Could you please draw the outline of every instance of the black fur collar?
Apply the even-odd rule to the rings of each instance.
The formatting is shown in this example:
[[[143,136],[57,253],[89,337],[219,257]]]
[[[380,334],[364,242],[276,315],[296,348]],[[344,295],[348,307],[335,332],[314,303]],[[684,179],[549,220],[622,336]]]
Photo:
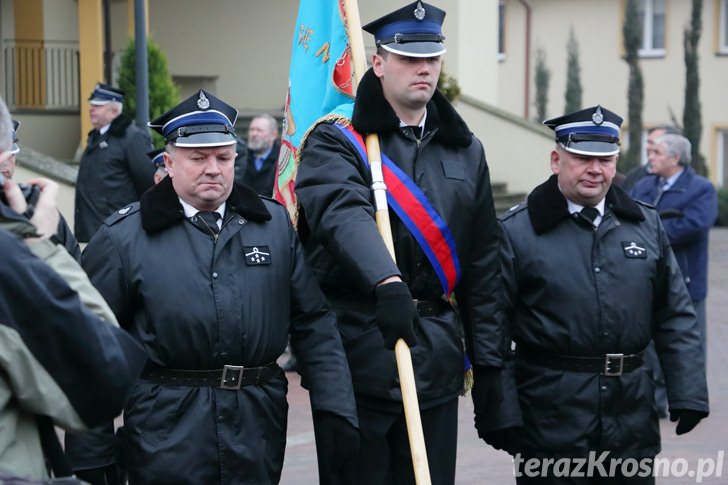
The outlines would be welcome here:
[[[362,134],[373,133],[380,133],[399,130],[399,119],[390,105],[384,97],[381,83],[370,68],[360,81],[356,97],[352,119],[352,123],[356,131]],[[468,147],[472,139],[472,134],[464,121],[457,113],[450,103],[437,89],[427,107],[426,130],[435,130],[435,134],[433,139],[450,146]]]
[[[543,234],[554,228],[562,219],[570,217],[566,199],[559,189],[556,175],[552,175],[548,180],[534,189],[528,196],[528,212],[532,226],[537,234]],[[641,221],[645,219],[637,204],[628,194],[618,187],[612,185],[606,194],[605,207],[611,210],[615,215],[626,220]]]
[[[163,180],[145,192],[142,196],[140,202],[140,207],[143,229],[149,233],[154,233],[164,230],[185,217],[183,209],[169,177],[165,177]],[[243,185],[235,185],[227,201],[227,211],[239,214],[247,219],[258,222],[264,222],[271,220],[271,215],[260,198],[251,187]]]

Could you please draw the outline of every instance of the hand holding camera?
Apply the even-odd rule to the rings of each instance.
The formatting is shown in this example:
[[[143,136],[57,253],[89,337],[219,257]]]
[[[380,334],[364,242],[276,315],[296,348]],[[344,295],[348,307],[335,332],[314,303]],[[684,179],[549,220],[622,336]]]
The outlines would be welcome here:
[[[2,185],[3,199],[9,207],[18,213],[26,216],[32,224],[36,226],[41,239],[49,238],[56,233],[60,218],[56,204],[56,200],[59,188],[58,184],[46,178],[36,178],[29,180],[27,184],[19,184],[3,177],[0,181]]]

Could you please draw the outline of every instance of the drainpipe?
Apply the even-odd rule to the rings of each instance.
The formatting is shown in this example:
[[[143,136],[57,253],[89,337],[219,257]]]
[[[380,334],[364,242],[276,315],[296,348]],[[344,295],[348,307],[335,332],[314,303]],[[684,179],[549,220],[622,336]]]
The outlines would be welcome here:
[[[530,48],[531,41],[531,13],[532,15],[531,7],[526,0],[518,0],[524,7],[526,15],[525,26],[525,71],[524,94],[524,119],[529,119],[530,91],[530,67],[531,47]]]

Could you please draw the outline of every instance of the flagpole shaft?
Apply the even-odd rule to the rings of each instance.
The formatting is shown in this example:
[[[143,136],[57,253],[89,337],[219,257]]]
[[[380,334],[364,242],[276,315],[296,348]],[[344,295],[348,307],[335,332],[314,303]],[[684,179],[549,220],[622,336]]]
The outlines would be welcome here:
[[[401,388],[401,392],[409,439],[415,479],[417,485],[430,485],[431,481],[417,394],[410,350],[402,338],[395,343],[395,353]],[[388,207],[386,199],[386,186],[383,179],[381,153],[377,134],[373,133],[366,136],[367,155],[372,173],[372,188],[375,201],[375,215],[377,226],[392,259],[396,262]],[[347,28],[351,52],[351,58],[357,85],[366,71],[366,59],[357,0],[343,0],[346,14]]]

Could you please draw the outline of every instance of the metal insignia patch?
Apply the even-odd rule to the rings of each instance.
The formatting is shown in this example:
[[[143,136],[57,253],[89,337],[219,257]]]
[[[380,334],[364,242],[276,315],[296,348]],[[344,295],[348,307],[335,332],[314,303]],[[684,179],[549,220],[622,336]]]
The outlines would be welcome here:
[[[593,113],[592,117],[592,121],[597,125],[601,125],[604,121],[604,117],[600,106],[597,106],[597,110]]]
[[[209,108],[210,104],[209,100],[208,100],[203,92],[200,92],[199,98],[197,101],[197,105],[201,110],[205,110]]]
[[[624,242],[623,240],[622,245],[624,253],[626,258],[641,259],[647,259],[647,254],[646,249],[636,242],[630,241]]]
[[[131,210],[131,206],[126,206],[128,207],[123,208],[119,210],[118,209],[118,214],[123,215],[124,215],[130,211]]]
[[[267,265],[271,264],[271,260],[270,251],[268,246],[257,246],[253,247],[243,247],[247,265]]]
[[[414,11],[414,15],[417,20],[423,20],[425,17],[426,12],[421,2],[418,2],[416,9]]]

